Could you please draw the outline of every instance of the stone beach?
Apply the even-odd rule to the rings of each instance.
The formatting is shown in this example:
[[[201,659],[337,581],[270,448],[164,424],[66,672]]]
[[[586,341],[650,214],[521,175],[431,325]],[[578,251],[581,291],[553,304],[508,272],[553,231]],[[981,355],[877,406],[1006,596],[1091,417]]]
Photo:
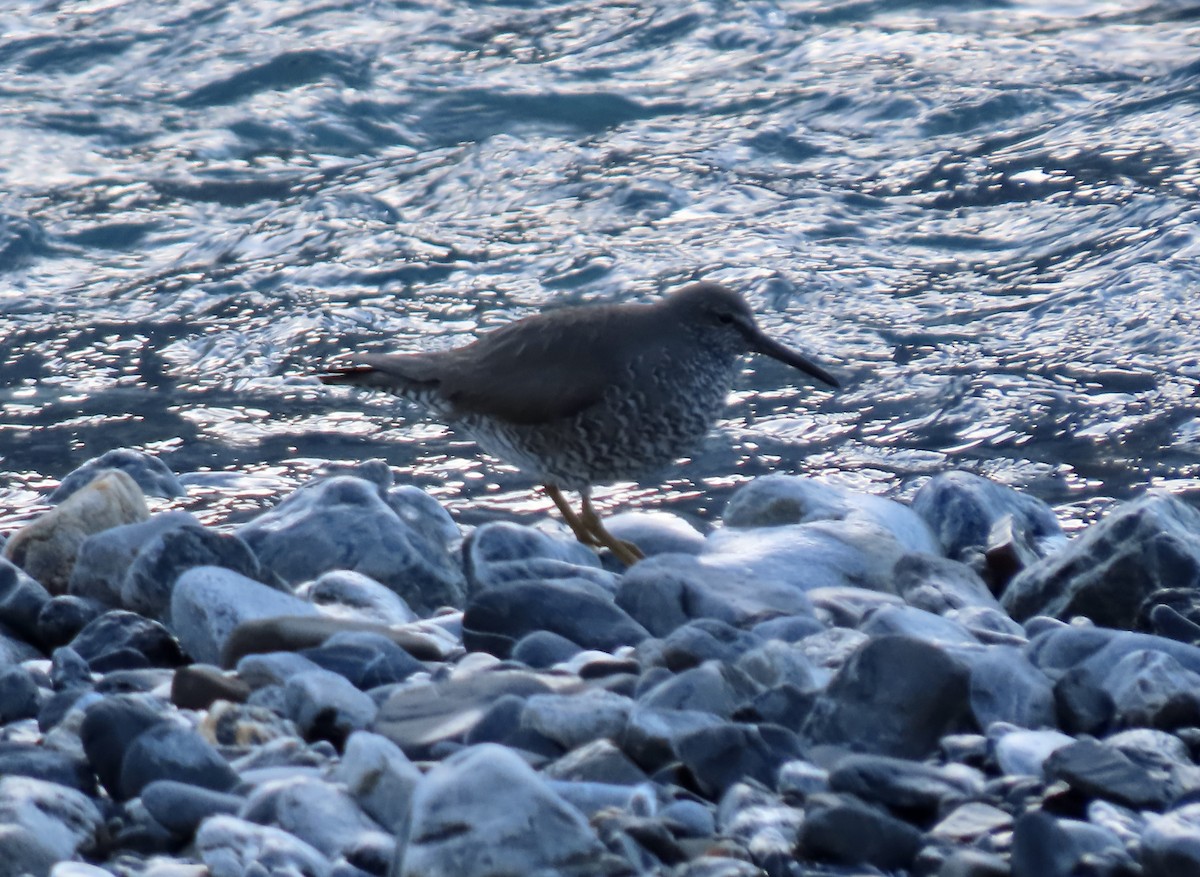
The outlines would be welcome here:
[[[376,461],[333,467],[249,521],[207,526],[163,501],[186,494],[185,480],[142,451],[116,449],[78,468],[48,498],[53,508],[0,543],[0,877],[31,875],[513,877],[532,875],[718,877],[900,874],[945,877],[1186,877],[1200,870],[1200,512],[1170,494],[1148,491],[1068,538],[1045,502],[969,473],[946,471],[924,484],[909,505],[792,475],[766,475],[741,486],[710,533],[664,511],[613,516],[610,529],[649,555],[628,570],[580,545],[554,520],[490,522],[465,533],[439,504]]]

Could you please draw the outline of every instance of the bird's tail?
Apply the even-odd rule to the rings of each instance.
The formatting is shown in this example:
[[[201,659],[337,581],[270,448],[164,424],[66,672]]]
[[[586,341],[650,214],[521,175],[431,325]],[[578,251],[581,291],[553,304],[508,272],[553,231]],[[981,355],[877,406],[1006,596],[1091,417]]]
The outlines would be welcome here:
[[[333,367],[317,376],[322,383],[330,385],[347,385],[368,387],[379,386],[378,380],[381,373],[371,365],[353,365],[341,367]],[[388,383],[392,383],[395,379],[391,379]]]

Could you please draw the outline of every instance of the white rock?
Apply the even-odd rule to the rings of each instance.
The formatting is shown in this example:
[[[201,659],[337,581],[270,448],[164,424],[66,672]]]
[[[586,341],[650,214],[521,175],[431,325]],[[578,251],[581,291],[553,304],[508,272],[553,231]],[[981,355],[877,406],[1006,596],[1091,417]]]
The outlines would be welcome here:
[[[90,848],[104,823],[103,817],[95,804],[82,793],[72,788],[30,777],[8,776],[0,779],[0,824],[14,824],[28,830],[44,846],[62,860],[74,858],[80,851]]]
[[[315,848],[281,829],[259,825],[229,815],[218,815],[205,820],[196,833],[195,846],[200,859],[207,867],[212,877],[242,877],[252,865],[257,865],[267,873],[301,875],[305,877],[328,877],[332,869],[331,863]]]

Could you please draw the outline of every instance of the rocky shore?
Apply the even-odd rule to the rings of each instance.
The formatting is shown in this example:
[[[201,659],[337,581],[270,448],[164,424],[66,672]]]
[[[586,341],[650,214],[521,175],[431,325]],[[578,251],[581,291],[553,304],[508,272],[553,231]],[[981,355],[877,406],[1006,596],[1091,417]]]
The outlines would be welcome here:
[[[710,534],[666,513],[627,513],[611,519],[611,530],[649,555],[627,571],[600,559],[553,524],[488,523],[465,535],[439,504],[376,461],[330,469],[243,525],[203,526],[187,511],[149,511],[145,496],[178,497],[185,488],[158,458],[119,449],[83,465],[52,494],[53,509],[6,538],[0,575],[0,876],[37,875],[513,877],[531,875],[719,877],[897,874],[963,876],[1200,875],[1200,514],[1178,498],[1149,492],[1068,539],[1045,503],[974,475],[949,471],[926,482],[910,506],[786,474],[759,478],[739,490]]]

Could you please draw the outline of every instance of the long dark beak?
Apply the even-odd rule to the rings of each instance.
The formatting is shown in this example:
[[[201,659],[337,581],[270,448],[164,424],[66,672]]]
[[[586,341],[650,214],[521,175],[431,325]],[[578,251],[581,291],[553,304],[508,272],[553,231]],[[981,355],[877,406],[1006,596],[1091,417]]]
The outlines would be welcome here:
[[[830,386],[837,388],[841,385],[838,380],[811,360],[799,353],[783,345],[767,336],[755,327],[754,333],[748,333],[748,341],[752,351],[769,357],[800,370]]]

